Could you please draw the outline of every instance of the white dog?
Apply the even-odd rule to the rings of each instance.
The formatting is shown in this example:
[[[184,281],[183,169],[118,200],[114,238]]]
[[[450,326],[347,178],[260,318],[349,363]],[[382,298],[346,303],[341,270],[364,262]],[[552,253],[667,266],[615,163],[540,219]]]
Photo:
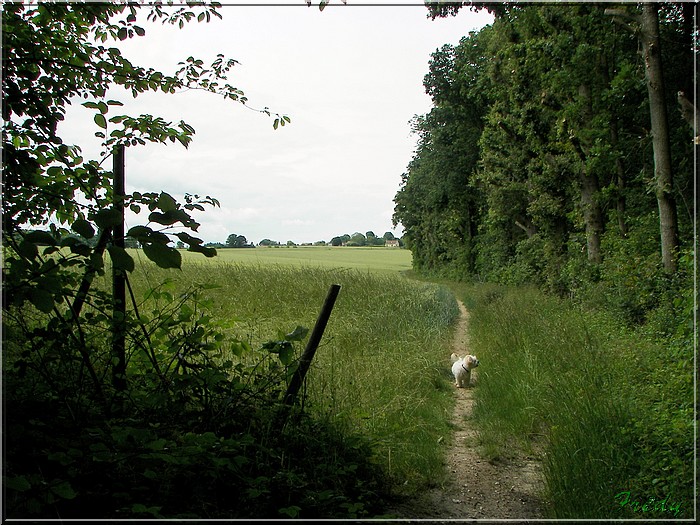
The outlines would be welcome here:
[[[451,359],[453,363],[452,368],[452,373],[455,378],[456,386],[459,388],[463,388],[470,385],[471,377],[471,370],[475,368],[480,364],[475,355],[467,355],[461,359],[457,354],[453,353]]]

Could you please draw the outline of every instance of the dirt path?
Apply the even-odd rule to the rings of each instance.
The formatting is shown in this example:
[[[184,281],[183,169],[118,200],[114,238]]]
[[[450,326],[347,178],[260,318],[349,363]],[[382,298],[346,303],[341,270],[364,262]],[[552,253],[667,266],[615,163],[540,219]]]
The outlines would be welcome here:
[[[474,403],[473,392],[478,386],[478,367],[472,374],[472,388],[453,388],[456,399],[452,423],[455,429],[454,439],[446,452],[446,459],[448,476],[443,486],[435,487],[416,499],[400,504],[393,512],[401,518],[416,519],[510,519],[535,520],[542,518],[541,503],[537,495],[542,486],[540,463],[533,458],[523,457],[505,462],[491,463],[480,456],[477,444],[477,430],[470,423]],[[463,304],[459,301],[460,315],[452,350],[462,357],[468,352],[468,337],[467,332],[469,315]],[[445,366],[449,366],[448,355]]]

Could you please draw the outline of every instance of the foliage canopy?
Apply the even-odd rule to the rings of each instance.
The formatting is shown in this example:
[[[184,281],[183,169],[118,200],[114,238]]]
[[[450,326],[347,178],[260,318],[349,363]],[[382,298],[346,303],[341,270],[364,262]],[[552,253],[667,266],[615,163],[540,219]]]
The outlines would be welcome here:
[[[662,273],[686,275],[687,268],[675,271],[680,256],[692,249],[693,222],[693,129],[684,118],[677,94],[694,92],[693,65],[697,55],[691,5],[666,4],[649,13],[633,6],[611,10],[602,5],[510,4],[462,3],[430,3],[431,16],[448,16],[464,6],[490,9],[495,15],[494,23],[464,37],[458,46],[445,45],[434,53],[423,85],[433,101],[433,110],[412,120],[419,144],[395,198],[394,223],[402,222],[418,270],[447,273],[461,279],[478,278],[505,283],[536,283],[560,294],[579,293],[582,276],[590,284],[602,280],[615,287],[612,271],[632,253],[657,269],[655,279],[668,279]],[[657,52],[664,69],[663,99],[669,124],[667,143],[671,164],[663,178],[658,167],[662,156],[652,139],[662,133],[653,128],[646,55],[640,55],[641,48]],[[658,43],[645,44],[648,30],[645,16],[659,19]]]

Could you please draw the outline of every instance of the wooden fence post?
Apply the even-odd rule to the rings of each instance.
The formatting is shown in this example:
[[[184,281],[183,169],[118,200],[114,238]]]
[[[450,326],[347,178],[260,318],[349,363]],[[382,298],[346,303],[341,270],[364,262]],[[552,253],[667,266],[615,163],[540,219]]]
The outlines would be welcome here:
[[[126,391],[126,352],[125,348],[126,302],[126,294],[124,270],[118,268],[112,263],[113,299],[112,354],[114,361],[112,367],[112,377],[113,385],[117,391]],[[121,217],[113,228],[112,242],[114,246],[124,248],[124,240],[125,234],[124,219],[125,179],[125,162],[124,145],[119,145],[113,151],[113,207]]]
[[[284,404],[290,406],[293,404],[314,356],[326,327],[340,289],[340,285],[333,284],[330,288],[309,340],[300,360],[298,367],[291,380],[284,398]]]

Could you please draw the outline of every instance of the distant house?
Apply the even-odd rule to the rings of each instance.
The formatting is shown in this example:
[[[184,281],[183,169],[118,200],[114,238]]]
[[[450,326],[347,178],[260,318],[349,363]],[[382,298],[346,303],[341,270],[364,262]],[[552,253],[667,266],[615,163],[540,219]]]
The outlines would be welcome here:
[[[385,246],[390,247],[399,247],[399,240],[397,239],[389,239],[391,240],[386,240],[385,245]]]

